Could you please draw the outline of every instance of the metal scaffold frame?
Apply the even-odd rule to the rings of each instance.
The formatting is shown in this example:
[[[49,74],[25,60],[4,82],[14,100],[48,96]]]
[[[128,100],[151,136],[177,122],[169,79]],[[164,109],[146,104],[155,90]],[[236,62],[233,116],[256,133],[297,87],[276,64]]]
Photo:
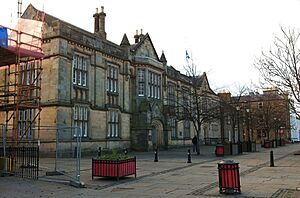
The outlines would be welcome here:
[[[35,29],[38,27],[32,27],[39,21],[20,19],[16,29],[5,27],[0,25],[0,28],[5,29],[8,35],[6,46],[0,46],[0,117],[5,117],[5,120],[0,123],[11,127],[6,127],[5,136],[6,134],[7,145],[28,145],[39,142],[40,137],[40,123],[41,101],[41,78],[43,54],[42,45],[42,37],[43,29],[42,25],[40,27],[39,34],[35,34],[35,32],[29,33],[25,29]],[[38,23],[43,24],[43,13],[42,16],[42,21]]]

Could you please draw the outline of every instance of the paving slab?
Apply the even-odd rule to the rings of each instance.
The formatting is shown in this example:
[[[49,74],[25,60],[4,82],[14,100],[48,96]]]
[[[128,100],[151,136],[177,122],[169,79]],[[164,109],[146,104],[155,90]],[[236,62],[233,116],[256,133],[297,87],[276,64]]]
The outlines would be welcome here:
[[[259,148],[259,152],[247,153],[234,156],[216,157],[213,153],[214,147],[204,147],[200,156],[193,154],[191,164],[186,163],[187,158],[186,149],[182,149],[159,152],[159,162],[153,162],[153,153],[149,152],[141,153],[129,153],[137,156],[137,179],[131,176],[123,178],[118,181],[113,179],[99,178],[92,180],[91,175],[91,158],[83,158],[81,162],[81,180],[86,183],[86,188],[75,188],[67,185],[68,176],[63,179],[59,176],[51,182],[42,181],[45,177],[38,181],[22,179],[14,177],[0,177],[0,198],[20,197],[111,197],[195,197],[281,197],[299,197],[300,188],[300,155],[294,155],[293,153],[300,150],[300,144],[290,144],[285,146],[271,149],[274,153],[275,163],[275,167],[269,167],[269,159],[270,149]],[[219,193],[218,182],[218,175],[217,164],[222,160],[233,160],[239,163],[240,166],[241,194],[233,195],[225,195]],[[41,159],[41,174],[53,168],[53,159],[46,159]],[[75,161],[70,160],[70,164],[66,164],[65,170]]]

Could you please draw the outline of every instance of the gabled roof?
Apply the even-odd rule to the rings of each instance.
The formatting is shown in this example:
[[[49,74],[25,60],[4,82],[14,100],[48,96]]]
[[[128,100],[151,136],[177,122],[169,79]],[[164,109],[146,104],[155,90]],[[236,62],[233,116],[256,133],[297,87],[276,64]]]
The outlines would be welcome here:
[[[22,18],[29,18],[30,15],[31,17],[31,19],[36,19],[38,15],[38,19],[41,20],[42,13],[44,13],[44,12],[37,9],[30,3],[26,9],[23,13]],[[51,24],[52,22],[57,20],[62,21],[66,23],[68,23],[64,21],[47,13],[45,13],[44,18],[44,22],[48,23],[46,24]]]
[[[157,61],[160,61],[154,46],[152,41],[148,33],[146,33],[146,35],[139,36],[142,37],[139,42],[131,46],[131,51],[135,53],[141,46],[145,41],[147,39],[149,39],[150,42],[154,51],[155,56]]]
[[[204,73],[200,76],[199,75],[197,86],[202,87],[206,84],[207,84],[208,90],[209,91],[214,94],[217,95],[211,88],[209,84],[208,78],[207,77],[206,72],[202,72]]]

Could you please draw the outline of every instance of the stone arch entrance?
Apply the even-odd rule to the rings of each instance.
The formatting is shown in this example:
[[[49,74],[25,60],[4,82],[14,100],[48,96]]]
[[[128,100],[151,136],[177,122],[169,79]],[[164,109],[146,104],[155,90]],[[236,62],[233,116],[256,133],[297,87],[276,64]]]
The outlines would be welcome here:
[[[164,141],[163,126],[163,125],[161,121],[157,120],[154,120],[151,125],[152,127],[152,132],[151,130],[152,136],[152,140],[151,138],[153,148],[158,148],[166,146],[164,145]]]

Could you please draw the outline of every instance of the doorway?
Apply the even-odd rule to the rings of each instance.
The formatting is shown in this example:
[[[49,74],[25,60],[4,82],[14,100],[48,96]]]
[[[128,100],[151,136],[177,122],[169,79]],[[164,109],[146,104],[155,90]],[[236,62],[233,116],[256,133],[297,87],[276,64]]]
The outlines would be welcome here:
[[[154,149],[157,148],[161,148],[165,146],[164,143],[163,127],[162,123],[158,120],[154,120],[152,123],[152,144]]]

